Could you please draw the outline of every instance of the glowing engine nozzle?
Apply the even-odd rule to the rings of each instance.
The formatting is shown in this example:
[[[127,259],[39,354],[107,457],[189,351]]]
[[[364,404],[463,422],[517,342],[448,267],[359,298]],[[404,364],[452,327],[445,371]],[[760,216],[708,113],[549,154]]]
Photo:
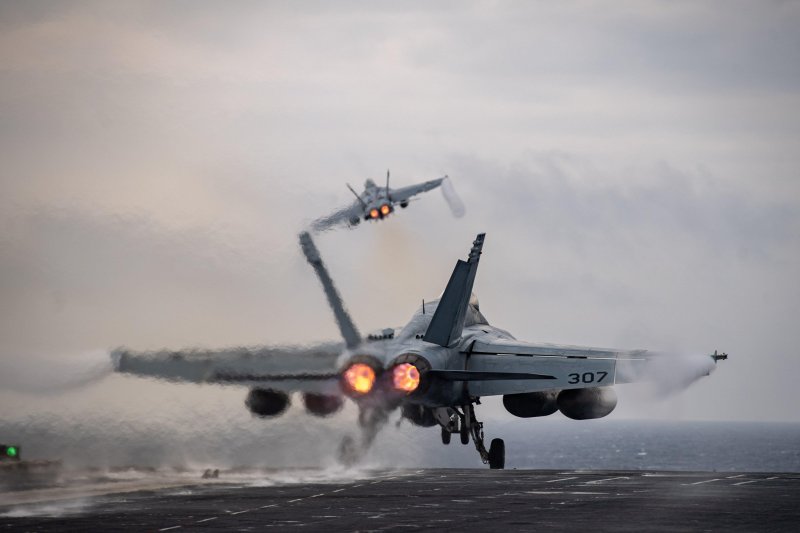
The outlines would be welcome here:
[[[387,204],[383,204],[380,208],[380,213],[384,216],[388,215],[390,213],[391,209],[389,205]]]
[[[379,217],[379,213],[378,209],[372,208],[369,213],[369,217],[373,219],[377,219]]]
[[[356,363],[349,366],[343,373],[343,378],[348,387],[354,392],[358,394],[365,395],[371,391],[376,380],[376,375],[374,369],[369,365],[362,363]]]
[[[393,385],[396,390],[410,393],[414,391],[419,387],[420,381],[420,373],[416,366],[409,363],[402,363],[395,366],[392,371]]]

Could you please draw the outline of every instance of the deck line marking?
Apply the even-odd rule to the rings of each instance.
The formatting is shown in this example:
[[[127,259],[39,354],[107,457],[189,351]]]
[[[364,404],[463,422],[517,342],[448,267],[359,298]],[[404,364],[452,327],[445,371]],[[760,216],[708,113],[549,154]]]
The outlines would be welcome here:
[[[160,531],[166,531],[181,528],[183,527],[180,525],[176,526],[174,526],[161,529],[157,530]]]
[[[546,481],[546,483],[552,483],[557,482],[570,480],[577,479],[577,477],[569,477],[567,478],[563,478]]]
[[[696,485],[718,481],[722,480],[722,478],[714,478],[716,479],[706,480],[692,483],[689,485]]]
[[[250,511],[253,509],[246,509],[241,511],[230,513],[232,515],[236,515],[245,513]]]
[[[197,523],[201,523],[211,521],[218,519],[218,517],[213,517],[209,518],[197,521]]]
[[[262,509],[278,506],[276,505],[278,504],[270,504],[268,505],[266,505],[259,508]]]
[[[325,495],[325,493],[319,493],[321,494],[317,494],[310,496],[308,497],[310,498],[315,498],[320,497]]]
[[[621,479],[631,479],[628,477],[624,476],[620,476],[618,477],[606,478],[604,479],[589,481],[584,484],[594,484],[601,483],[601,482],[614,480]]]
[[[293,503],[299,501],[300,501],[305,498],[298,498],[296,499],[290,500],[286,503]]]
[[[740,475],[729,476],[725,479],[733,479],[742,477],[746,475],[747,474],[738,474]]]
[[[772,476],[774,477],[765,478],[768,480],[780,479],[780,476]]]
[[[734,483],[734,485],[741,485],[758,482],[764,480],[758,479],[760,480],[753,480]]]
[[[345,490],[345,488],[342,488],[334,490],[331,492],[334,493],[340,492],[344,490]]]

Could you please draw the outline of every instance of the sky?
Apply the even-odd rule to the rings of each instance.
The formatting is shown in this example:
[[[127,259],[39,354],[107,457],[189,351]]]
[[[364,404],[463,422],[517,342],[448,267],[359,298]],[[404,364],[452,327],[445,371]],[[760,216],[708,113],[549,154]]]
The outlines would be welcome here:
[[[455,220],[435,190],[383,222],[322,234],[316,242],[360,330],[403,325],[422,300],[441,293],[456,259],[465,257],[476,232],[488,233],[475,289],[488,320],[524,340],[700,353],[725,350],[731,357],[711,376],[680,395],[649,402],[619,386],[620,403],[612,418],[800,422],[795,391],[800,368],[800,174],[800,3],[779,1],[455,2],[1,2],[0,12],[0,376],[0,420],[58,415],[145,418],[155,410],[202,412],[202,406],[240,408],[245,393],[111,376],[67,392],[58,380],[105,350],[122,345],[137,349],[302,343],[337,339],[338,334],[316,278],[298,251],[297,234],[312,220],[352,201],[346,182],[359,189],[367,177],[380,182],[389,168],[396,187],[448,174],[466,206],[466,216]],[[495,401],[486,412],[508,418]],[[253,423],[242,412],[238,424]]]

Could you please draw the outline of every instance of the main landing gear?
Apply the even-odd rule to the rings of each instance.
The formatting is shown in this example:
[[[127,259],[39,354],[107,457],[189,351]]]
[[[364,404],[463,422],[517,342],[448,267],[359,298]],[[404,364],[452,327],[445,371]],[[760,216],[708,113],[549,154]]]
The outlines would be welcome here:
[[[475,419],[474,404],[463,405],[462,409],[448,409],[449,418],[446,423],[441,423],[441,436],[443,444],[450,444],[452,433],[459,433],[462,444],[468,444],[471,436],[484,464],[488,463],[491,469],[504,469],[505,463],[505,449],[504,440],[497,438],[492,440],[487,451],[484,441],[483,423]]]

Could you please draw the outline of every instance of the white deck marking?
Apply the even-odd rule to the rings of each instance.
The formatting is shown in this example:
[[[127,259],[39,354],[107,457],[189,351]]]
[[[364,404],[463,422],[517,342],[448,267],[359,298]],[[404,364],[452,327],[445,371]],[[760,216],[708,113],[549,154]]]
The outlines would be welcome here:
[[[177,526],[173,526],[157,530],[160,531],[167,531],[181,528],[183,527],[179,525]]]
[[[726,479],[733,479],[742,477],[746,475],[747,474],[741,474],[737,475],[731,476],[726,477]]]
[[[615,480],[622,479],[631,479],[628,477],[624,476],[620,476],[618,477],[606,478],[598,480],[589,481],[584,484],[595,484],[602,483],[602,482]]]
[[[219,518],[220,517],[211,517],[209,518],[197,521],[197,523],[201,523],[215,520]]]
[[[271,507],[275,507],[278,505],[276,504],[268,504],[270,505],[261,506],[260,509],[271,508]]]
[[[764,481],[763,479],[760,479],[756,480],[744,481],[742,482],[734,483],[734,485],[741,485],[758,482],[760,481]]]
[[[319,493],[321,494],[317,494],[310,496],[308,497],[310,498],[315,498],[320,497],[326,495],[323,493]]]
[[[290,500],[286,503],[292,503],[300,501],[305,498],[298,498],[296,499]]]
[[[230,513],[232,515],[236,515],[245,513],[250,511],[253,509],[246,509],[241,511]]]
[[[345,488],[341,488],[339,489],[333,490],[332,493],[335,493],[340,492],[345,490]]]
[[[691,483],[688,485],[696,485],[713,482],[722,480],[722,478],[717,478],[713,479],[707,480]]]
[[[546,481],[546,483],[552,483],[557,482],[570,480],[577,479],[577,477],[566,477],[568,478],[563,478]]]

